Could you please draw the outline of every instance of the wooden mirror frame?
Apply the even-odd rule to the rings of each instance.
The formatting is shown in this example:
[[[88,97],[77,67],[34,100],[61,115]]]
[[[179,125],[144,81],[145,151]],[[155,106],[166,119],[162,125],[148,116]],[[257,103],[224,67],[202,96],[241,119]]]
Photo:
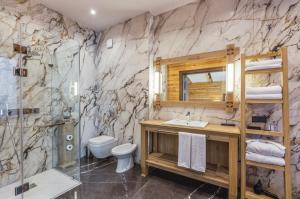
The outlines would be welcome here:
[[[226,49],[222,50],[191,55],[173,58],[163,59],[159,56],[154,62],[155,71],[161,71],[161,65],[184,64],[191,64],[196,63],[207,62],[217,60],[225,62],[226,63],[225,67],[229,63],[234,63],[235,57],[240,53],[240,49],[232,44],[227,45]],[[234,92],[226,93],[226,94],[225,101],[200,100],[198,101],[182,101],[164,100],[166,101],[161,100],[161,93],[155,95],[155,102],[154,104],[155,108],[168,107],[202,107],[219,109],[223,109],[227,112],[232,112],[239,107],[239,103],[234,101]]]

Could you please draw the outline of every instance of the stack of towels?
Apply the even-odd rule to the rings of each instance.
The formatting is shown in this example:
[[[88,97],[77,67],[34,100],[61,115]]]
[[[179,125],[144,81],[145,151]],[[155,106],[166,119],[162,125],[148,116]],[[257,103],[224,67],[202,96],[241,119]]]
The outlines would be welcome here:
[[[247,145],[246,150],[246,159],[252,161],[256,161],[254,162],[269,164],[281,166],[285,165],[284,155],[285,157],[285,150],[286,148],[282,145],[278,143],[272,141],[266,140],[262,140],[252,139],[246,141]]]
[[[257,70],[269,69],[280,68],[282,67],[282,59],[273,59],[271,60],[263,60],[254,62],[250,62],[246,64],[246,71]]]
[[[196,171],[203,172],[205,172],[206,168],[206,135],[198,134],[187,133],[183,132],[179,132],[178,157],[178,166],[192,169]]]
[[[282,87],[277,85],[277,86],[259,87],[248,87],[246,90],[246,99],[282,99]]]

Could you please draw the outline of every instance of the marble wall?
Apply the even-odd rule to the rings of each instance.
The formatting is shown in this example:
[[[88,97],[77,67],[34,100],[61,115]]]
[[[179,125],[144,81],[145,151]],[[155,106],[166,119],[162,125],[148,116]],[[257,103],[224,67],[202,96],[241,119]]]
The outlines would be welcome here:
[[[83,29],[76,23],[66,18],[60,14],[41,5],[36,5],[32,7],[27,3],[19,5],[13,0],[1,1],[0,8],[0,55],[1,61],[0,70],[1,80],[0,85],[1,91],[0,95],[1,111],[6,110],[6,103],[9,109],[19,108],[21,101],[24,108],[39,108],[40,112],[36,114],[32,114],[24,115],[23,128],[24,177],[28,177],[56,166],[58,158],[56,148],[56,143],[53,143],[53,138],[58,132],[60,127],[53,124],[65,118],[69,113],[69,107],[72,108],[71,114],[72,118],[78,127],[79,117],[79,97],[74,89],[79,80],[79,63],[81,66],[81,72],[87,76],[87,78],[81,78],[81,90],[91,85],[88,75],[93,70],[96,45],[96,40],[98,36],[95,32]],[[21,175],[21,127],[20,118],[11,115],[9,118],[4,117],[5,111],[0,118],[0,187],[20,179]],[[20,43],[23,45],[31,47],[31,53],[27,56],[23,56],[23,66],[28,69],[28,77],[19,78],[13,75],[12,67],[16,65],[19,55],[13,52],[13,43]],[[5,78],[10,80],[8,83]]]
[[[84,105],[82,114],[86,117],[82,121],[83,130],[82,133],[82,153],[83,155],[89,138],[99,135],[109,135],[118,138],[119,144],[129,142],[133,142],[139,144],[140,136],[140,127],[139,122],[148,117],[148,94],[149,60],[149,27],[151,18],[149,14],[145,14],[136,17],[125,22],[114,26],[102,32],[98,45],[95,59],[95,63],[97,70],[95,84],[90,87],[82,96],[82,101]],[[113,48],[109,49],[105,46],[108,39],[113,39]]]

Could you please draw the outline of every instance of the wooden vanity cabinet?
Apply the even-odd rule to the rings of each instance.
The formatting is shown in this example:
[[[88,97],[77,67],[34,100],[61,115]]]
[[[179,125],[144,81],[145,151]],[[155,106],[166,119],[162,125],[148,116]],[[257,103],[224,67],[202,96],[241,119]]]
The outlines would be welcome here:
[[[149,120],[141,123],[141,168],[143,176],[148,176],[148,167],[153,167],[175,173],[187,177],[212,184],[228,189],[229,198],[237,198],[238,180],[238,142],[240,134],[240,131],[238,127],[221,126],[222,125],[209,124],[204,128],[197,128],[164,124],[164,121],[158,120]],[[198,133],[207,135],[206,156],[207,161],[206,172],[203,173],[177,166],[178,152],[178,132]]]

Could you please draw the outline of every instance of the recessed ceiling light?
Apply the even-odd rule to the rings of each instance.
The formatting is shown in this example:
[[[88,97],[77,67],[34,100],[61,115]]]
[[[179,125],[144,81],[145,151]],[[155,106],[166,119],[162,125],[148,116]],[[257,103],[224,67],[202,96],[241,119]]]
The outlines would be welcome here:
[[[96,15],[96,10],[92,9],[90,11],[91,16],[92,15]]]

